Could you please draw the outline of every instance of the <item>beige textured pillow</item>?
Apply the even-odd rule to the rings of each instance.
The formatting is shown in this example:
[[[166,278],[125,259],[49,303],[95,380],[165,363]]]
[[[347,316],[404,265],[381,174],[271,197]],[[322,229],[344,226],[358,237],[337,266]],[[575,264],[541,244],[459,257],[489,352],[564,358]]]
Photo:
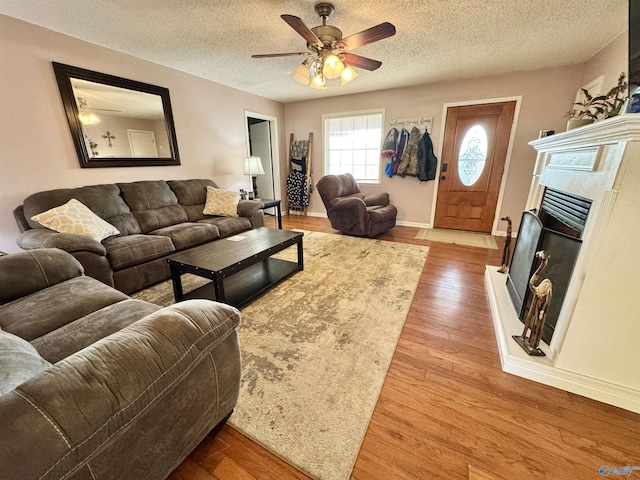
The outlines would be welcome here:
[[[67,233],[76,234],[88,237],[100,242],[109,237],[120,233],[115,227],[94,214],[91,210],[78,200],[71,198],[67,203],[36,215],[30,218],[46,227],[61,233]]]
[[[238,192],[230,191],[226,191],[209,186],[207,186],[207,193],[206,202],[204,207],[203,214],[208,215],[226,216],[237,217],[237,206],[240,199],[240,195]]]

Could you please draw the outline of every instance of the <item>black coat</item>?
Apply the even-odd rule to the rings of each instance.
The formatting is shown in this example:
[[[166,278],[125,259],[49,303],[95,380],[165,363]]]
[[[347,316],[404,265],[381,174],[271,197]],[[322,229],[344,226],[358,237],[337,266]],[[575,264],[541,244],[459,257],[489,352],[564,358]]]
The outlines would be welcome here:
[[[433,150],[433,144],[428,133],[427,134],[426,130],[419,143],[418,154],[418,179],[422,181],[435,180],[437,165],[438,160],[435,156]]]

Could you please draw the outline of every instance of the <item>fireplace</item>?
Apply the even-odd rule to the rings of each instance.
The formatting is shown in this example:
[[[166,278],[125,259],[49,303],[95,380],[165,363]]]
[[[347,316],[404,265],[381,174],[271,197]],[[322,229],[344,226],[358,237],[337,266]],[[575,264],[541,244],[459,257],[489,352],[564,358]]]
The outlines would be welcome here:
[[[548,188],[544,192],[538,215],[535,210],[523,212],[511,263],[506,282],[508,292],[519,318],[523,323],[530,306],[532,297],[528,285],[529,279],[537,267],[534,257],[537,251],[544,250],[550,254],[550,259],[546,268],[542,271],[540,279],[547,278],[553,283],[553,293],[542,335],[542,340],[549,345],[553,336],[582,242],[581,238],[592,202],[588,199],[562,191]]]
[[[561,308],[550,345],[543,341],[539,346],[545,356],[529,356],[511,337],[522,334],[523,328],[503,274],[498,266],[486,266],[485,283],[490,305],[502,371],[640,413],[640,351],[637,340],[640,336],[640,323],[635,292],[640,288],[640,258],[633,240],[640,236],[640,216],[636,213],[640,198],[640,113],[621,115],[566,132],[535,140],[530,143],[537,152],[528,198],[524,210],[530,211],[534,209],[542,227],[578,240],[579,252],[572,269],[564,301],[559,305],[556,284],[551,302]],[[581,233],[573,234],[564,230],[567,226],[574,227],[575,219],[570,216],[562,221],[545,224],[547,212],[555,210],[550,195],[552,191],[563,192],[587,201],[578,217],[588,213],[578,224],[586,222]],[[525,288],[521,290],[523,299],[531,265],[529,261],[522,274]],[[517,241],[519,251],[525,241],[524,236]],[[532,250],[539,248],[539,240],[529,240],[535,245]],[[541,276],[546,277],[550,271],[548,266]],[[544,207],[541,200],[548,193]],[[544,247],[555,248],[544,241]]]

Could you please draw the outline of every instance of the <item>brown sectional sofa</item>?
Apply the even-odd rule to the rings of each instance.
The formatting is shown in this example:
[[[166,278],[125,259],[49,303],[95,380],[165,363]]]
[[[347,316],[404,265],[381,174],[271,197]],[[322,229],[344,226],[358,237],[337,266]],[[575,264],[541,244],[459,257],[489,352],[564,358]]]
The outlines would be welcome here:
[[[26,198],[23,204],[13,211],[21,232],[17,242],[25,250],[40,248],[59,248],[72,254],[83,265],[85,273],[125,293],[131,293],[171,277],[166,259],[172,253],[265,225],[262,204],[255,201],[241,200],[238,205],[238,217],[207,216],[203,214],[207,186],[218,188],[214,181],[203,179],[165,181],[146,181],[88,186],[70,189],[60,189],[35,193]],[[66,203],[72,198],[79,200],[94,213],[118,229],[121,234],[99,242],[84,236],[55,232],[30,219],[35,215]]]
[[[61,250],[43,248],[0,257],[0,479],[94,479],[164,479],[198,444],[210,431],[223,425],[235,406],[239,393],[241,364],[237,330],[241,314],[231,306],[207,300],[190,300],[164,308],[134,299],[82,273],[82,266],[73,256]]]

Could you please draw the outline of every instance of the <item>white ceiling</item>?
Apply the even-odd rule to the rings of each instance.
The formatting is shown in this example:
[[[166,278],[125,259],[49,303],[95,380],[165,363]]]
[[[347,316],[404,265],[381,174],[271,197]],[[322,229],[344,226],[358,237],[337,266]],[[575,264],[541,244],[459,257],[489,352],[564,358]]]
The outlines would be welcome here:
[[[35,24],[274,100],[288,102],[503,73],[582,63],[627,29],[629,0],[334,0],[335,12],[326,22],[341,29],[345,37],[386,21],[393,23],[397,30],[396,36],[356,49],[353,53],[383,61],[382,67],[373,73],[359,69],[359,77],[342,87],[338,80],[330,80],[328,90],[319,91],[298,84],[288,76],[301,61],[301,57],[251,59],[252,54],[304,51],[306,42],[279,17],[285,13],[300,17],[310,28],[322,23],[313,9],[318,0],[245,0],[241,1],[191,0],[0,0],[0,12]]]

